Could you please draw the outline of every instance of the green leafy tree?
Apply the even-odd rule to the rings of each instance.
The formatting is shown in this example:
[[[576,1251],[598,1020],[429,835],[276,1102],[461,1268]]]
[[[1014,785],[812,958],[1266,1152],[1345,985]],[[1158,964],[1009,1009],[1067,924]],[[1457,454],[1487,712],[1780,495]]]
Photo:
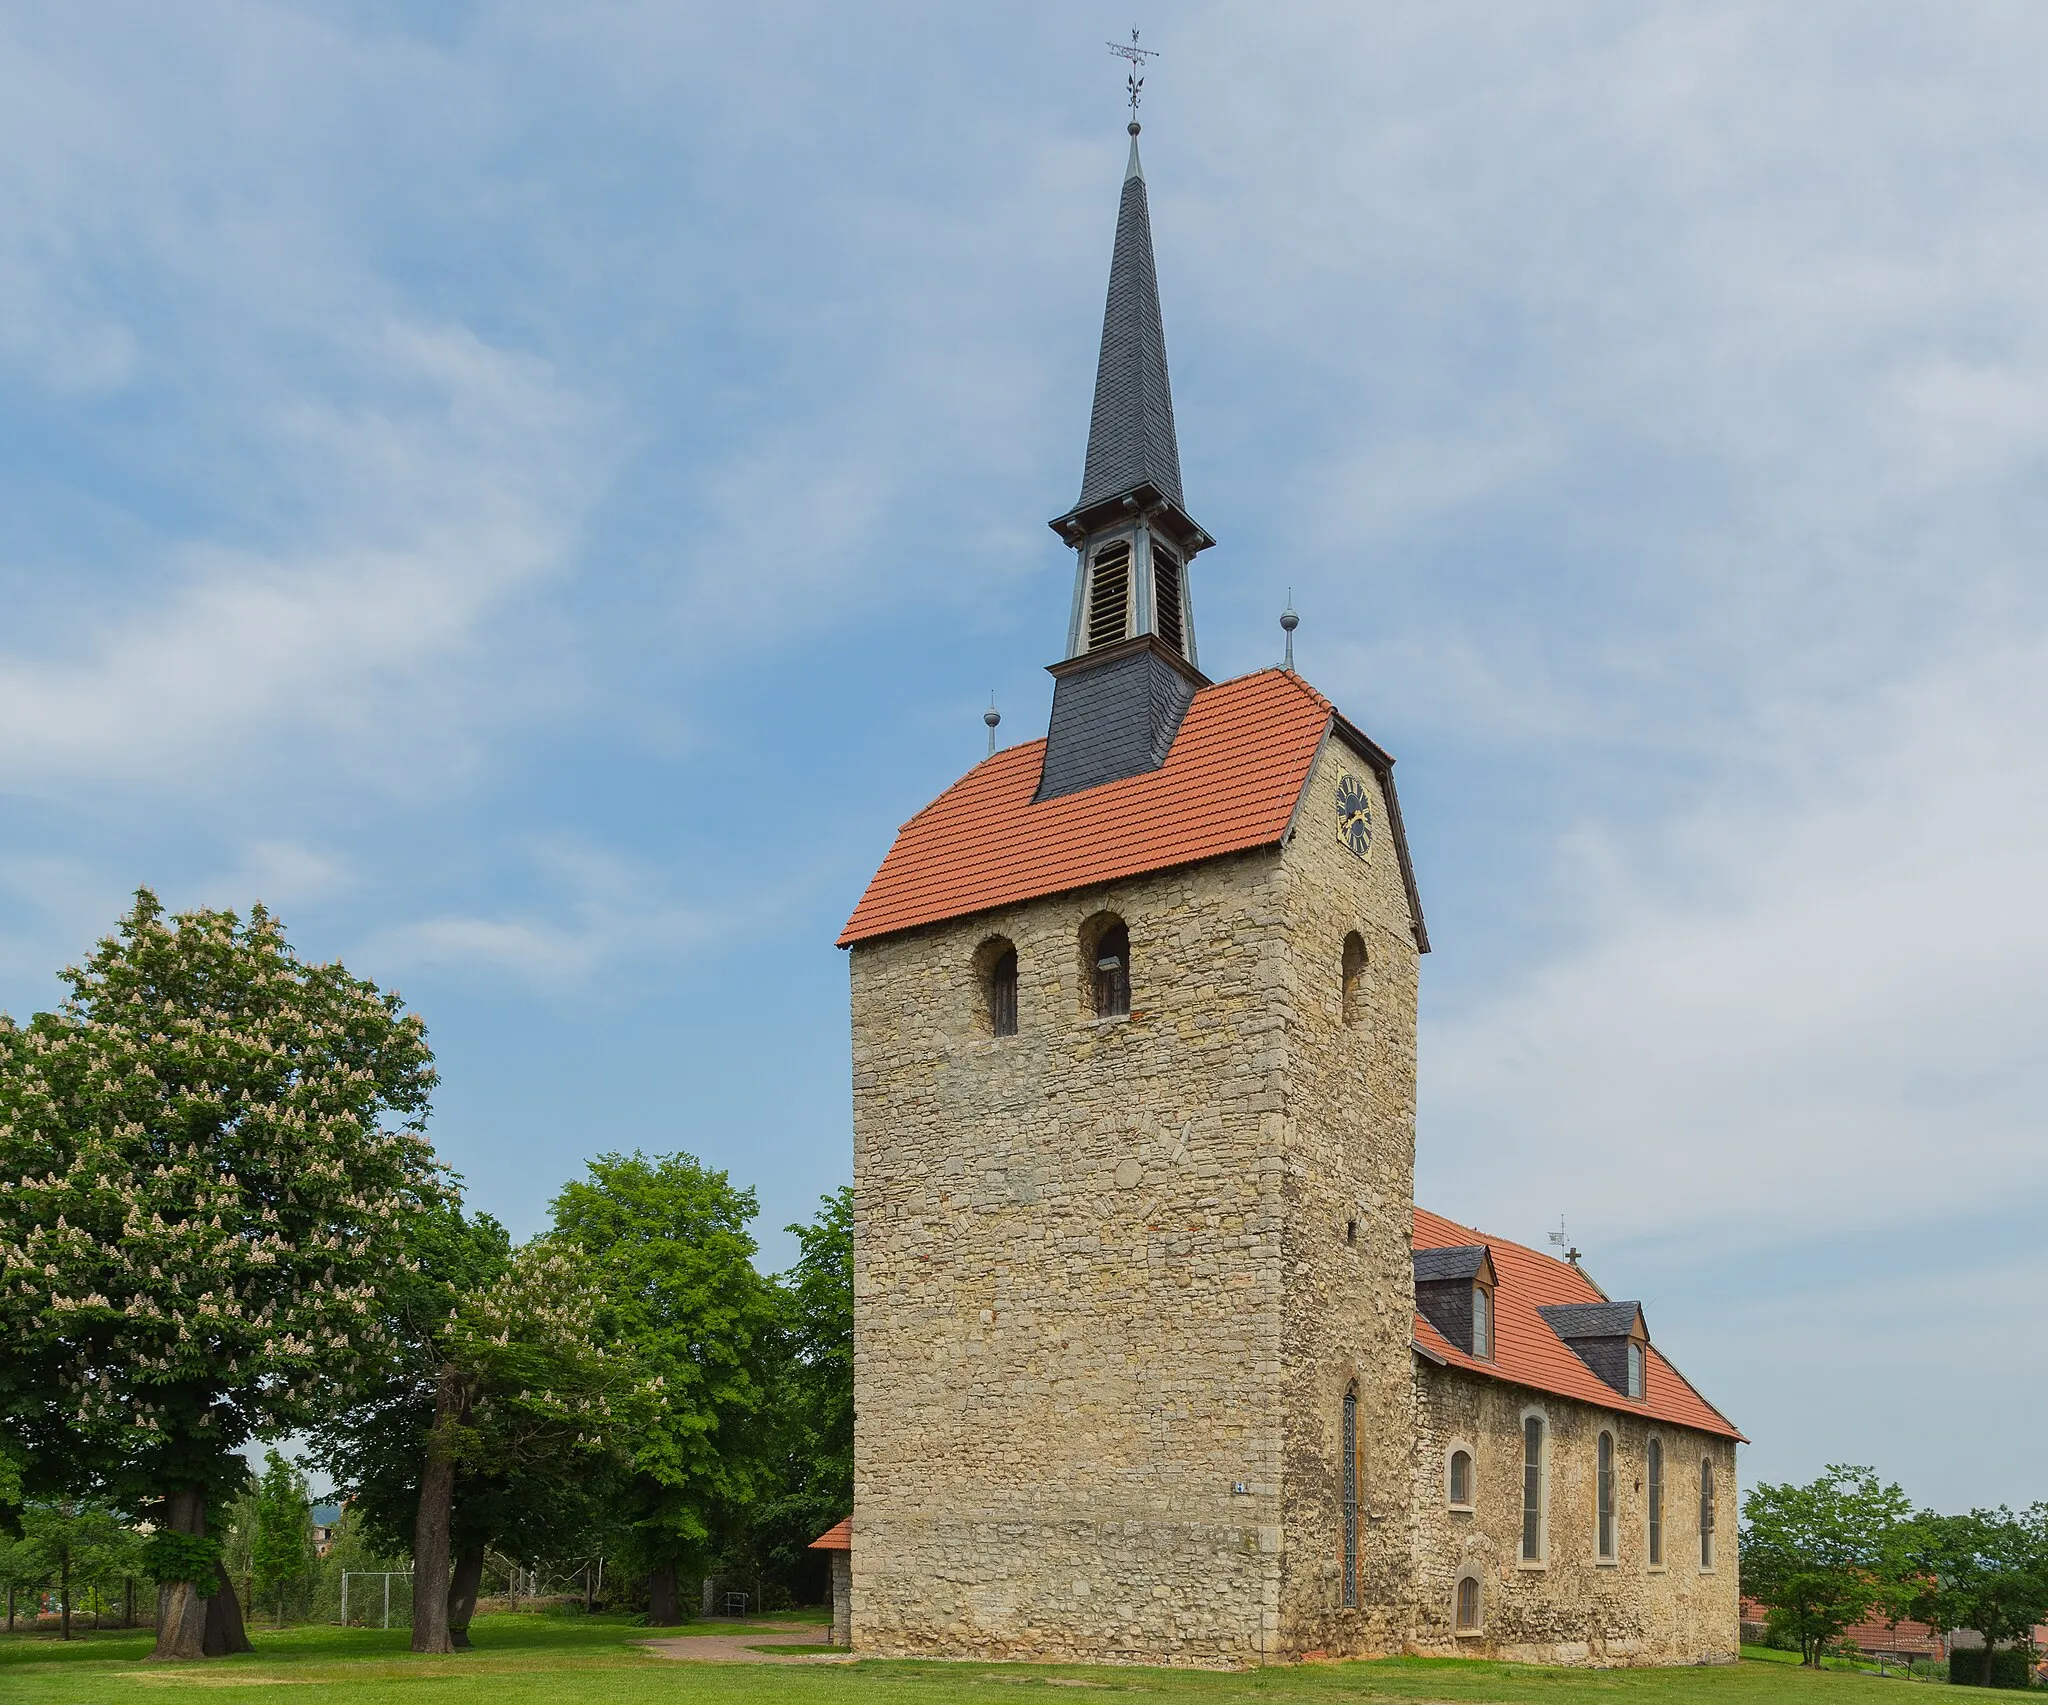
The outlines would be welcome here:
[[[206,1522],[207,1502],[243,1479],[242,1445],[298,1426],[359,1368],[383,1328],[380,1289],[403,1256],[402,1223],[442,1193],[424,1126],[434,1074],[422,1024],[392,995],[334,965],[301,962],[269,912],[198,911],[169,918],[149,890],[81,967],[67,968],[68,999],[20,1027],[0,1016],[0,1418],[26,1450],[31,1495],[90,1487],[127,1508],[154,1507],[153,1572],[168,1585],[156,1653],[193,1658],[248,1645]]]
[[[776,1475],[749,1512],[743,1553],[728,1552],[722,1566],[767,1577],[806,1602],[821,1596],[826,1582],[826,1557],[809,1549],[811,1540],[851,1512],[853,1428],[852,1190],[846,1186],[823,1198],[813,1222],[787,1227],[799,1242],[797,1263],[778,1279],[786,1311],[783,1355],[778,1367],[769,1424],[778,1440]]]
[[[40,1558],[43,1581],[56,1588],[59,1598],[61,1638],[71,1639],[75,1595],[82,1589],[100,1586],[134,1566],[136,1549],[131,1536],[115,1512],[90,1502],[67,1499],[29,1504],[23,1518],[25,1542]]]
[[[251,1565],[254,1598],[275,1604],[276,1625],[283,1627],[286,1592],[304,1579],[312,1561],[311,1502],[303,1475],[274,1448],[269,1449],[256,1503]]]
[[[415,1552],[413,1636],[416,1651],[466,1649],[487,1544],[542,1551],[586,1524],[591,1498],[616,1467],[646,1396],[630,1357],[608,1348],[598,1333],[599,1300],[574,1248],[544,1239],[517,1250],[489,1215],[466,1220],[452,1203],[419,1218],[410,1232],[414,1256],[408,1279],[393,1288],[391,1345],[376,1375],[349,1405],[326,1416],[313,1433],[315,1453],[350,1495],[353,1514],[381,1544]]]
[[[1985,1677],[1989,1680],[1992,1652],[2002,1644],[2031,1645],[2034,1627],[2048,1621],[2048,1504],[2037,1504],[2018,1514],[2004,1507],[1948,1517],[1925,1511],[1912,1525],[1908,1552],[1913,1591],[1908,1614],[1939,1629],[1977,1629],[1985,1640]]]
[[[19,1534],[0,1534],[0,1586],[6,1593],[6,1628],[9,1633],[14,1631],[18,1601],[24,1595],[39,1594],[49,1581],[50,1565],[43,1551],[31,1540]]]
[[[589,1163],[589,1178],[567,1185],[552,1204],[558,1234],[584,1251],[604,1300],[603,1321],[609,1341],[630,1347],[659,1387],[659,1403],[633,1441],[631,1469],[617,1506],[634,1563],[647,1574],[651,1621],[664,1626],[682,1619],[677,1580],[740,1530],[755,1494],[773,1479],[773,1443],[766,1417],[782,1337],[783,1307],[774,1287],[753,1265],[755,1196],[684,1153],[650,1158],[609,1153]]]
[[[1904,1529],[1912,1508],[1898,1485],[1882,1485],[1869,1468],[1833,1465],[1809,1486],[1761,1484],[1744,1498],[1740,1553],[1741,1590],[1767,1608],[1770,1630],[1797,1643],[1804,1664],[1817,1667],[1824,1652],[1851,1625],[1877,1614],[1897,1619],[1909,1594],[1903,1578]]]

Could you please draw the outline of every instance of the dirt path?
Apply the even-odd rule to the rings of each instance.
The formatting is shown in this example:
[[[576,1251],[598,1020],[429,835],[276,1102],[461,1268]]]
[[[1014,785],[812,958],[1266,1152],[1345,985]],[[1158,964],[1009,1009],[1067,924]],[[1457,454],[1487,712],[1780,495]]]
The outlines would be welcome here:
[[[794,1629],[787,1623],[761,1623],[743,1633],[659,1638],[636,1642],[661,1657],[677,1661],[711,1663],[827,1664],[852,1662],[852,1653],[793,1652],[785,1655],[750,1649],[759,1646],[779,1645],[800,1646],[821,1644],[825,1629],[814,1624]]]

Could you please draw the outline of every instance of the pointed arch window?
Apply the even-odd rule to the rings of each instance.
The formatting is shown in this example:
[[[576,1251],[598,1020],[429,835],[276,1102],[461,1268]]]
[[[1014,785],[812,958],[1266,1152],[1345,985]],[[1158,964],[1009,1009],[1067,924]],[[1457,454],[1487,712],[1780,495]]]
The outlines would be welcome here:
[[[1131,545],[1128,539],[1120,539],[1104,544],[1094,554],[1091,566],[1087,636],[1087,648],[1092,650],[1119,642],[1127,636],[1130,600]]]
[[[1359,1501],[1360,1481],[1357,1421],[1358,1402],[1357,1389],[1355,1385],[1346,1389],[1342,1404],[1343,1568],[1342,1602],[1345,1607],[1356,1607],[1358,1600]]]
[[[1699,1516],[1700,1566],[1702,1570],[1712,1570],[1715,1565],[1715,1529],[1716,1519],[1714,1470],[1711,1458],[1703,1458],[1701,1462],[1699,1488]]]

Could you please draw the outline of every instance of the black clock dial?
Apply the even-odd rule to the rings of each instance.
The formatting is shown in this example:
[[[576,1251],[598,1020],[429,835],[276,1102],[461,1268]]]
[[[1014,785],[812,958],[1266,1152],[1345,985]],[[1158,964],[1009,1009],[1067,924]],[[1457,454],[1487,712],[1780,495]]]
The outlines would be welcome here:
[[[1337,825],[1340,836],[1356,856],[1362,859],[1369,857],[1373,829],[1372,824],[1370,792],[1365,783],[1349,773],[1340,774],[1336,794]]]

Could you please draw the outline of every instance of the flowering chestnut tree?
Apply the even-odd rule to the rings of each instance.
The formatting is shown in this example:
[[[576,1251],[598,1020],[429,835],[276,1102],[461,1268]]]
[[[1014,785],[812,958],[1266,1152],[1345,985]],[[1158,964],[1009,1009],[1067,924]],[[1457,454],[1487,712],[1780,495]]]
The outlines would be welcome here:
[[[60,1007],[19,1026],[0,1016],[0,1421],[25,1450],[29,1489],[93,1490],[155,1519],[150,1571],[169,1585],[156,1654],[189,1658],[247,1646],[206,1521],[206,1503],[246,1477],[239,1449],[254,1436],[298,1426],[375,1352],[385,1329],[379,1284],[403,1259],[402,1218],[441,1200],[445,1186],[423,1131],[435,1076],[422,1022],[397,999],[335,964],[305,964],[266,909],[167,914],[146,888],[112,936],[62,978],[71,991]]]

